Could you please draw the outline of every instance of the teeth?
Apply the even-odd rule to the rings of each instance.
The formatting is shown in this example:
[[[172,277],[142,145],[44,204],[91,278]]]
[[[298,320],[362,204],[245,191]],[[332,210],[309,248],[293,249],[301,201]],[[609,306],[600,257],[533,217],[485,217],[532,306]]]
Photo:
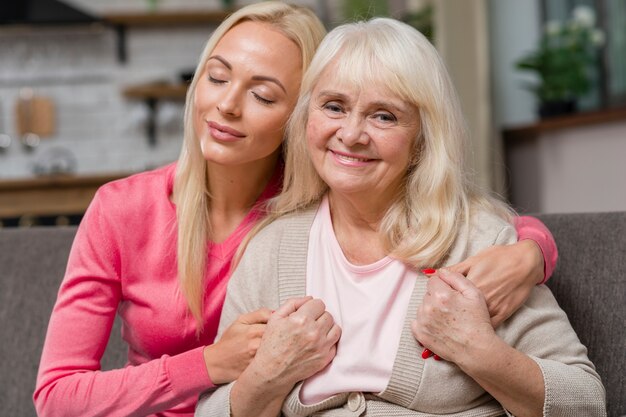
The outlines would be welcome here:
[[[363,159],[349,156],[343,155],[338,155],[340,158],[348,161],[365,162],[369,160],[367,159]]]

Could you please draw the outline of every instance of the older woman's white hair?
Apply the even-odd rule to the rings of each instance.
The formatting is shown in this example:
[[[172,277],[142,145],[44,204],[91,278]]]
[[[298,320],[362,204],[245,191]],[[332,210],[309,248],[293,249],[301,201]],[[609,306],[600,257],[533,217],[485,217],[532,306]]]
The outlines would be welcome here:
[[[351,87],[365,89],[372,85],[385,88],[391,93],[419,110],[420,128],[414,143],[412,161],[406,173],[404,190],[388,211],[381,225],[381,236],[391,256],[418,267],[441,265],[461,227],[468,224],[473,207],[479,205],[508,218],[509,210],[505,205],[479,191],[468,181],[464,161],[467,133],[458,98],[445,66],[436,50],[424,36],[409,25],[392,19],[377,18],[369,21],[343,25],[330,32],[320,46],[303,80],[300,99],[291,118],[287,132],[285,186],[282,194],[273,203],[274,214],[271,218],[306,207],[318,201],[328,188],[317,173],[308,155],[306,143],[306,129],[312,91],[324,70],[331,64],[336,71],[334,78]]]

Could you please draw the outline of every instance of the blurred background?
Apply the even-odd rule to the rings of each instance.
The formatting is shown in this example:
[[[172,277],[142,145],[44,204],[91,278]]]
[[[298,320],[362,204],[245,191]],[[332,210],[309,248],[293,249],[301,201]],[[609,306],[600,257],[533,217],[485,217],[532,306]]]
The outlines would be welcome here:
[[[176,161],[182,141],[182,115],[186,86],[209,34],[232,10],[253,1],[227,0],[19,0],[0,4],[0,227],[77,224],[95,191],[102,183]],[[626,210],[626,1],[620,0],[291,0],[314,9],[329,29],[348,20],[386,14],[405,21],[427,34],[445,59],[462,101],[472,141],[468,162],[479,184],[506,197],[519,212],[573,212]]]

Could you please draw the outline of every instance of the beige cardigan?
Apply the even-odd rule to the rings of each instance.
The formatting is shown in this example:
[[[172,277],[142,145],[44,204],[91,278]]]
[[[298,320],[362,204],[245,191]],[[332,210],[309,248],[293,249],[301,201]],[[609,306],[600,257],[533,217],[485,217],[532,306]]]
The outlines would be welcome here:
[[[410,330],[410,323],[426,291],[426,278],[420,274],[411,297],[391,377],[387,387],[382,393],[341,393],[314,405],[303,405],[299,400],[300,383],[287,397],[282,410],[283,415],[291,417],[310,416],[421,416],[490,417],[509,415],[496,400],[451,362],[422,360],[420,349]],[[565,315],[546,286],[540,285],[535,288],[525,305],[497,329],[497,334],[510,345],[527,354],[538,363],[544,376],[545,388],[544,417],[584,417],[606,416],[604,388],[594,367]],[[221,319],[218,336],[240,315],[262,307],[277,308],[288,299],[305,295],[307,249],[310,229],[317,206],[300,214],[286,216],[269,225],[253,238],[230,281]],[[460,234],[445,264],[454,264],[490,245],[516,242],[516,232],[512,226],[491,214],[479,213],[473,217],[468,239],[465,233]],[[204,394],[198,404],[195,416],[200,417],[230,416],[230,383]]]

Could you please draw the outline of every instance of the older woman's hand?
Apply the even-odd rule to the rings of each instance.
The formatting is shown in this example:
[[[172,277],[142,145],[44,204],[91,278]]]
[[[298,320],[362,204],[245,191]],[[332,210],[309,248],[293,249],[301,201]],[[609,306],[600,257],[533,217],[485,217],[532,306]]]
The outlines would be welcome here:
[[[341,334],[341,329],[335,323],[331,314],[326,311],[325,305],[321,300],[310,297],[304,297],[289,300],[271,315],[252,366],[258,375],[269,383],[275,383],[290,389],[298,382],[322,370],[334,357],[336,353],[336,346]]]
[[[230,399],[232,416],[276,416],[285,398],[296,383],[322,370],[335,356],[337,343],[341,334],[341,329],[334,323],[334,319],[325,309],[325,305],[321,300],[310,297],[303,297],[289,300],[271,315],[255,357],[233,386]]]
[[[540,248],[533,240],[523,240],[514,244],[502,246],[494,246],[487,248],[457,264],[447,267],[451,271],[463,274],[480,290],[485,297],[491,318],[491,322],[494,328],[500,324],[514,313],[526,300],[535,285],[544,279],[544,258]]]
[[[468,358],[468,354],[478,341],[487,341],[496,336],[492,326],[484,297],[480,291],[466,278],[462,274],[442,269],[430,277],[427,286],[427,291],[422,303],[417,312],[417,317],[412,323],[412,330],[416,339],[427,348],[442,358],[460,364]]]

